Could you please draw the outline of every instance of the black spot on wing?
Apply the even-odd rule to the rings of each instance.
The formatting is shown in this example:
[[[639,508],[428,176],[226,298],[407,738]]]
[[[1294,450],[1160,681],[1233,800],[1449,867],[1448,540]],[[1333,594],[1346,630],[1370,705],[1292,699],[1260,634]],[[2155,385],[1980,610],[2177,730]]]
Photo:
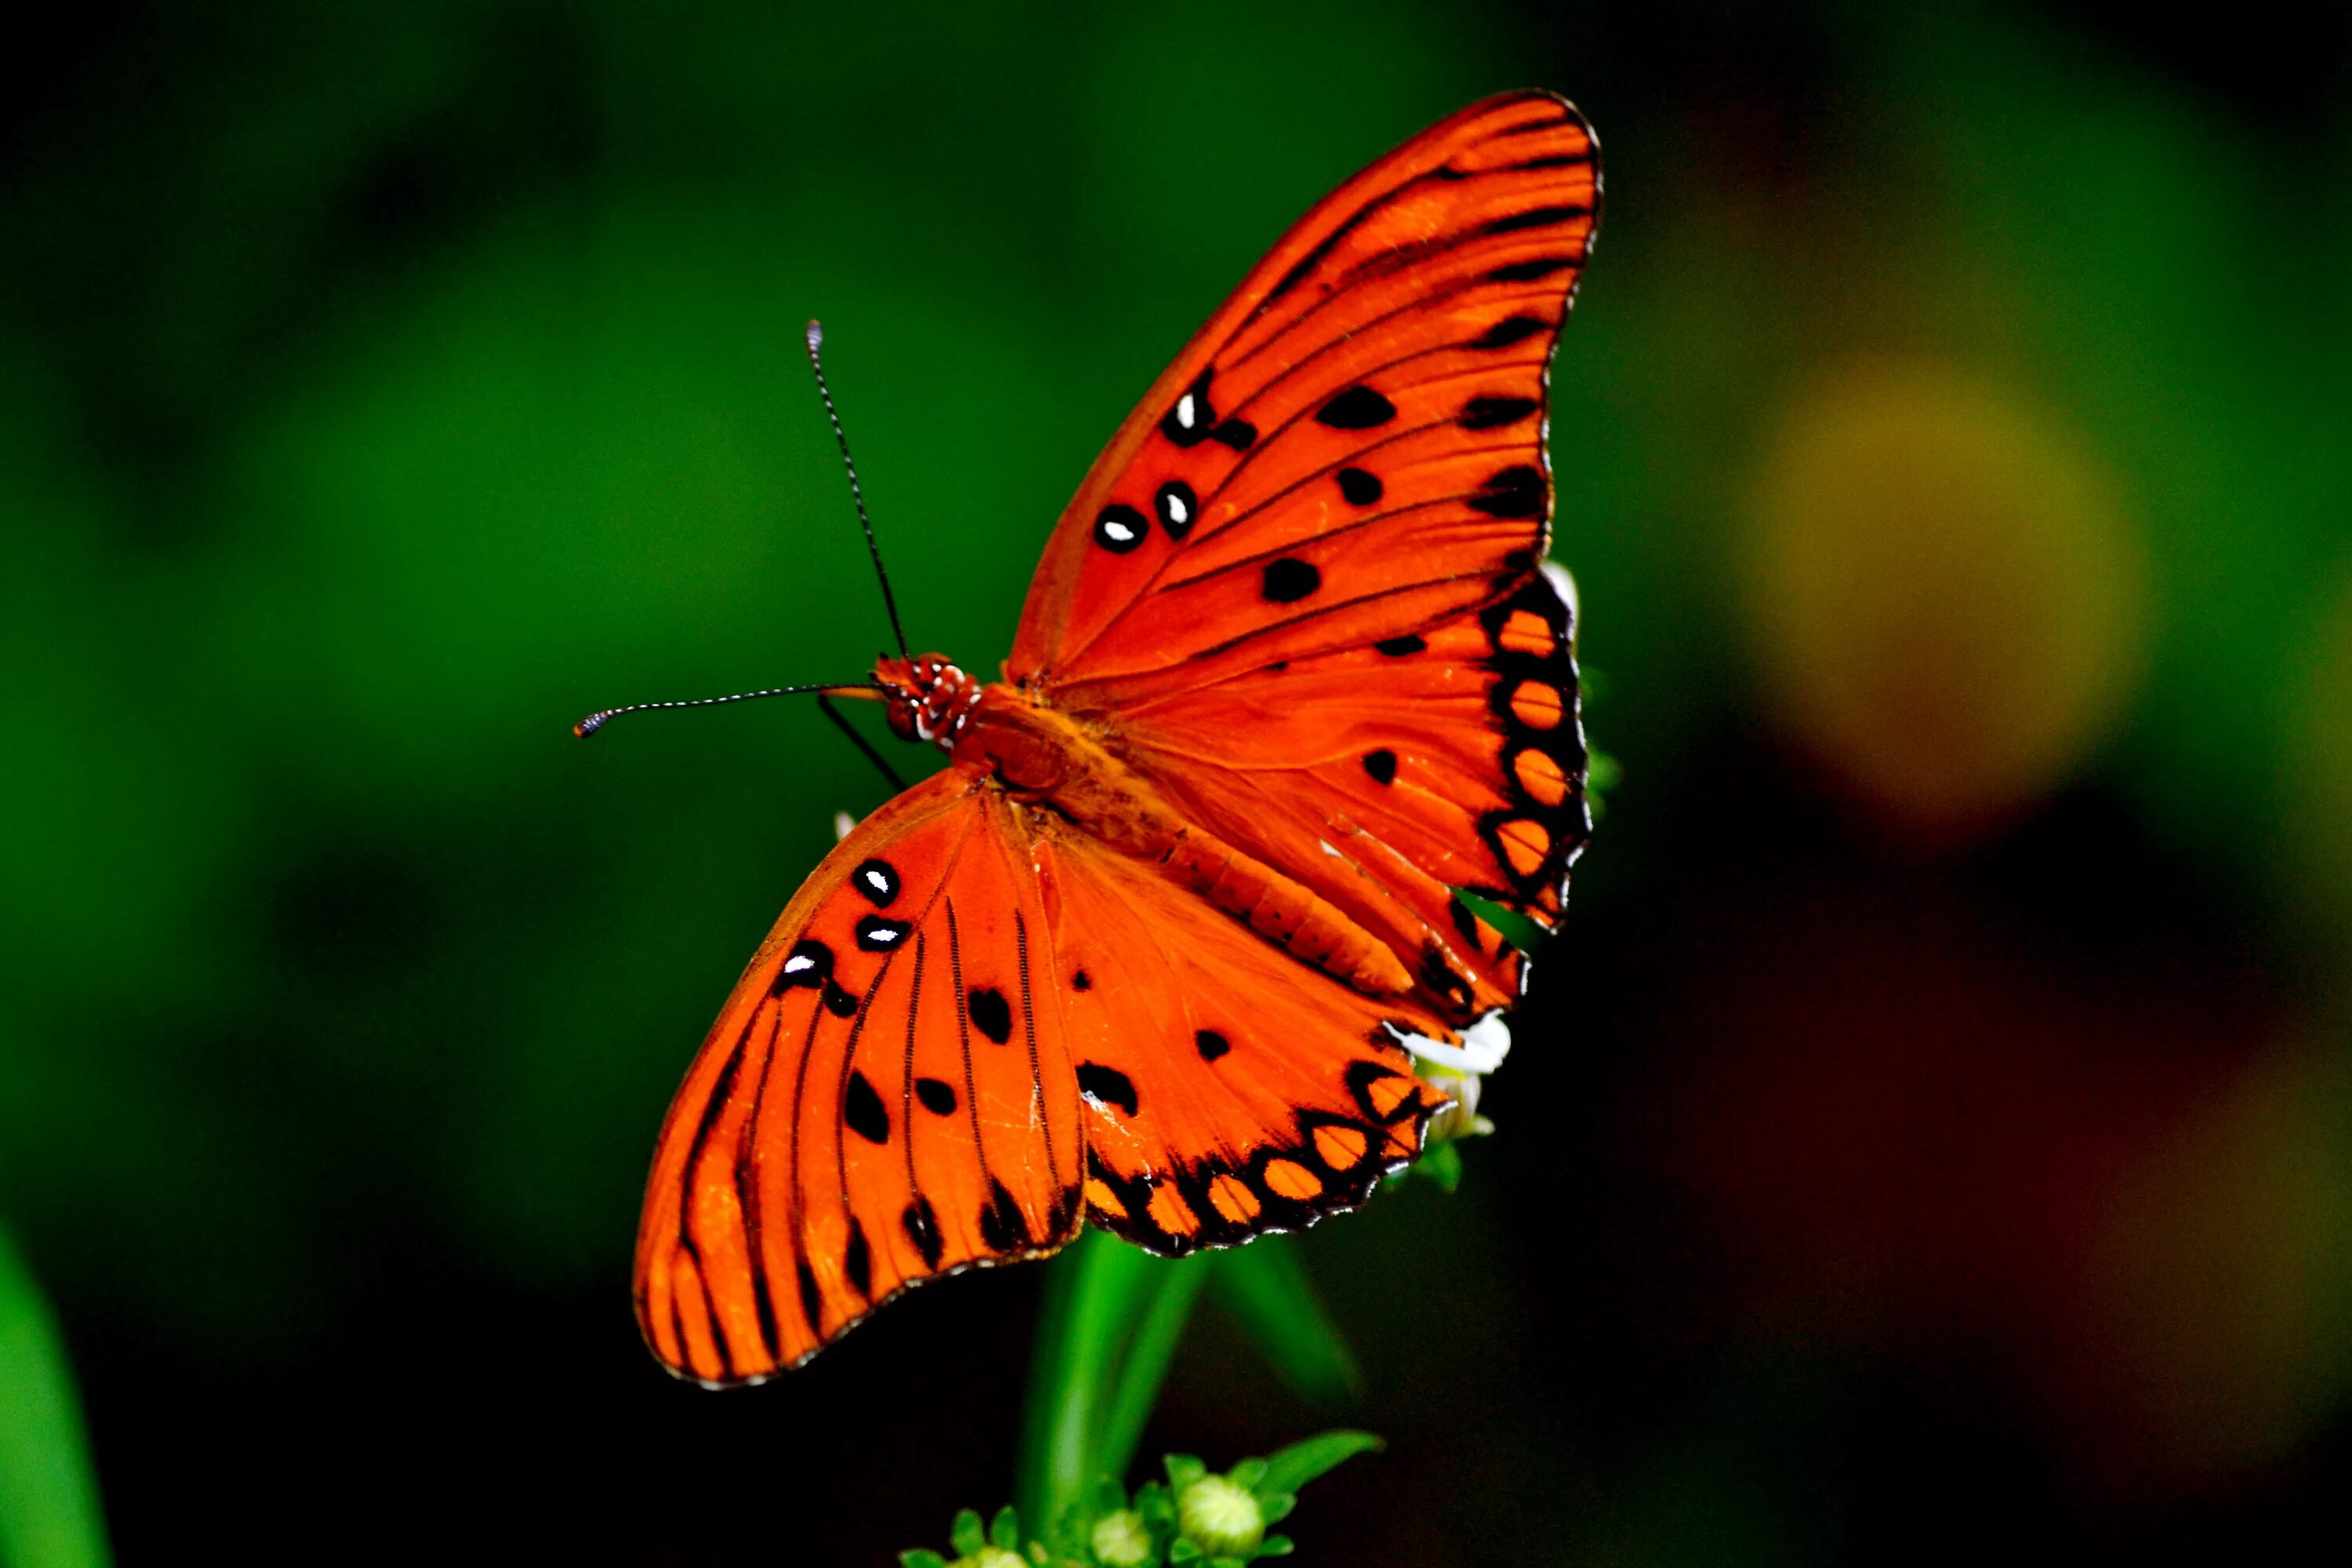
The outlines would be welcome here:
[[[1092,989],[1092,979],[1087,971],[1081,969],[1075,972],[1072,981],[1073,989],[1083,992]]]
[[[1381,640],[1373,645],[1377,651],[1386,657],[1403,657],[1425,651],[1428,646],[1425,639],[1419,635],[1407,635]]]
[[[879,1096],[861,1070],[852,1069],[845,1097],[844,1118],[850,1130],[871,1143],[881,1144],[887,1142],[890,1127],[888,1114]]]
[[[1318,422],[1332,428],[1358,430],[1378,426],[1394,418],[1398,410],[1388,398],[1369,386],[1358,385],[1339,393],[1314,415]]]
[[[1580,265],[1578,258],[1545,258],[1507,264],[1493,269],[1486,275],[1489,280],[1500,282],[1514,282],[1537,280]]]
[[[1283,557],[1268,563],[1264,569],[1262,589],[1264,597],[1270,602],[1280,604],[1295,603],[1316,592],[1322,584],[1320,571],[1309,563],[1292,557]]]
[[[871,1298],[871,1260],[869,1246],[861,1224],[853,1215],[850,1219],[850,1237],[845,1253],[845,1270],[849,1281],[861,1297]]]
[[[851,880],[869,901],[878,906],[887,906],[896,899],[902,884],[900,877],[895,868],[880,858],[869,858],[859,865],[853,873]]]
[[[1544,332],[1551,324],[1539,318],[1524,315],[1515,315],[1497,322],[1472,342],[1470,346],[1481,349],[1496,349],[1510,346]]]
[[[1181,540],[1189,532],[1197,517],[1199,502],[1192,488],[1182,480],[1171,480],[1160,485],[1155,496],[1155,510],[1163,529],[1171,540]]]
[[[1538,404],[1532,398],[1496,395],[1479,395],[1470,399],[1458,417],[1457,423],[1463,429],[1475,431],[1505,426],[1523,420],[1535,412]]]
[[[926,1077],[917,1079],[914,1086],[915,1095],[926,1110],[936,1115],[946,1116],[952,1115],[958,1105],[957,1096],[951,1085],[940,1079]]]
[[[1170,408],[1160,423],[1160,430],[1165,437],[1179,447],[1190,447],[1207,438],[1217,426],[1217,416],[1210,399],[1211,372],[1205,369]]]
[[[1520,465],[1506,468],[1488,478],[1468,500],[1469,506],[1496,518],[1527,518],[1541,516],[1545,503],[1545,487],[1542,474],[1533,466]]]
[[[820,1340],[824,1336],[822,1320],[822,1298],[812,1268],[805,1259],[797,1261],[796,1269],[799,1298],[805,1320],[811,1330]]]
[[[911,922],[869,914],[860,918],[856,928],[856,941],[861,950],[868,952],[887,952],[900,946],[912,929]]]
[[[902,1227],[928,1267],[936,1270],[942,1256],[944,1243],[933,1209],[928,1199],[919,1193],[907,1206],[902,1215]]]
[[[1081,1063],[1076,1070],[1080,1089],[1086,1096],[1102,1104],[1118,1108],[1130,1118],[1138,1113],[1139,1101],[1132,1081],[1123,1071],[1092,1063]]]
[[[1012,1027],[1012,1016],[1009,1003],[1002,992],[995,987],[973,987],[968,996],[968,1010],[972,1024],[988,1038],[1000,1046],[1009,1042]]]
[[[1455,929],[1471,945],[1475,952],[1481,949],[1480,919],[1458,896],[1449,895],[1447,901],[1448,914]]]
[[[992,1200],[980,1211],[979,1223],[983,1243],[993,1252],[1002,1253],[1013,1251],[1029,1246],[1032,1240],[1025,1216],[1010,1193],[1000,1181],[992,1181]]]
[[[1216,1030],[1204,1029],[1196,1031],[1195,1039],[1196,1048],[1202,1060],[1213,1062],[1227,1054],[1232,1048],[1229,1041],[1223,1034]]]
[[[782,963],[771,988],[771,994],[780,996],[787,991],[801,988],[822,988],[830,984],[834,963],[833,952],[824,943],[810,938],[804,938],[796,943]]]
[[[1564,205],[1530,209],[1491,221],[1482,226],[1477,232],[1483,235],[1498,235],[1566,224],[1588,218],[1591,216],[1591,207],[1580,205]]]
[[[1362,468],[1349,467],[1339,469],[1336,478],[1345,500],[1356,506],[1368,506],[1380,500],[1384,493],[1384,486],[1378,477]]]
[[[1383,748],[1365,753],[1361,759],[1362,765],[1369,775],[1382,785],[1391,784],[1397,773],[1398,761],[1393,751]]]
[[[1223,421],[1210,432],[1212,438],[1236,451],[1245,451],[1256,441],[1258,433],[1255,425],[1245,419],[1236,416]]]
[[[1122,503],[1113,503],[1103,508],[1098,514],[1093,531],[1096,543],[1115,554],[1125,554],[1138,549],[1148,536],[1146,519],[1134,508]]]
[[[824,988],[823,1000],[826,1009],[836,1016],[845,1018],[856,1016],[860,1005],[860,998],[835,983],[828,981]]]

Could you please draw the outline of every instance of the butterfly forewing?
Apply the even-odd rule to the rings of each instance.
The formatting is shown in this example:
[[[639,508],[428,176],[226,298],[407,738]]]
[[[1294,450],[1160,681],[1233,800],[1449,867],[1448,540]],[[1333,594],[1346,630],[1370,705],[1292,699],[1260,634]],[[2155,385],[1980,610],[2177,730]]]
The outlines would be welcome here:
[[[1278,243],[1153,388],[1097,463],[1055,531],[1034,582],[1007,673],[1073,709],[1108,717],[1169,685],[1399,636],[1502,597],[1531,574],[1546,548],[1550,494],[1543,445],[1546,366],[1594,230],[1599,177],[1590,130],[1562,100],[1531,92],[1488,100],[1430,130],[1339,188]]]
[[[1045,915],[1016,807],[978,773],[952,768],[901,795],[851,834],[801,889],[736,987],[675,1101],[658,1143],[638,1238],[636,1296],[642,1331],[658,1357],[680,1373],[712,1384],[756,1380],[797,1363],[908,1285],[961,1267],[1050,1252],[1076,1231],[1081,1137],[1059,996],[1034,984]]]

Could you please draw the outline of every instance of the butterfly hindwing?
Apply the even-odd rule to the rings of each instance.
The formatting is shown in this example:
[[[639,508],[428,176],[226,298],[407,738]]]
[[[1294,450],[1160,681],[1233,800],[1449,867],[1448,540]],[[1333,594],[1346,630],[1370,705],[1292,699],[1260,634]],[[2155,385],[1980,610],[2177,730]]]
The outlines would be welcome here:
[[[1438,1019],[1402,997],[1373,999],[1303,963],[1142,863],[1074,832],[1047,832],[1035,850],[1054,934],[1056,984],[1067,997],[1068,1045],[1085,1110],[1087,1216],[1095,1223],[1157,1253],[1174,1254],[1240,1242],[1266,1230],[1294,1228],[1363,1202],[1381,1174],[1417,1155],[1427,1118],[1444,1099],[1414,1072],[1400,1035],[1454,1039]]]
[[[1177,359],[1098,459],[1052,537],[1034,582],[1007,673],[1074,710],[1111,717],[1148,695],[1244,668],[1397,637],[1502,597],[1532,574],[1546,547],[1551,493],[1544,449],[1544,398],[1549,356],[1593,235],[1599,187],[1594,142],[1580,115],[1557,97],[1524,92],[1474,106],[1407,143],[1336,191],[1280,241]]]
[[[908,1285],[968,1266],[1045,1255],[1067,1241],[1078,1224],[1079,1125],[1058,996],[1037,986],[1035,970],[1046,939],[1043,907],[1016,806],[974,772],[951,768],[895,799],[849,835],[803,887],[738,984],[676,1099],[659,1140],[639,1234],[635,1290],[641,1328],[658,1357],[679,1373],[711,1384],[754,1381],[798,1363]]]

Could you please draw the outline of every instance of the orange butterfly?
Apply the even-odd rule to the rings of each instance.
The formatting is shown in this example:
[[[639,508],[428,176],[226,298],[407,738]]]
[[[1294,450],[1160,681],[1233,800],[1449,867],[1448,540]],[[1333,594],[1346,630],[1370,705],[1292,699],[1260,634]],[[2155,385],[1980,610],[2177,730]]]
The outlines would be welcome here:
[[[1499,1055],[1524,961],[1450,889],[1468,889],[1550,927],[1589,826],[1570,599],[1543,571],[1551,502],[1544,413],[1549,357],[1593,237],[1601,180],[1592,132],[1567,101],[1529,91],[1486,100],[1427,131],[1333,192],[1276,245],[1154,385],[1096,463],[1044,551],[1001,682],[982,684],[940,656],[880,659],[872,689],[898,735],[945,748],[951,764],[858,824],[794,896],[721,1010],[663,1125],[640,1223],[634,1291],[644,1337],[667,1366],[708,1385],[754,1382],[799,1364],[908,1287],[944,1273],[1051,1254],[1090,1221],[1158,1254],[1234,1244],[1361,1204],[1381,1174],[1413,1158],[1442,1095],[1412,1071],[1412,1056]]]

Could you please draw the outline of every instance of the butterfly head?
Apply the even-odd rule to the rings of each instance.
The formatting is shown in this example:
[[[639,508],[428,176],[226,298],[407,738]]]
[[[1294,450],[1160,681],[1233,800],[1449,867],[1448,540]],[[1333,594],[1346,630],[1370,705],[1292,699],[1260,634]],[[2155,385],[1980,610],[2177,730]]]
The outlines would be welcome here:
[[[875,666],[875,679],[884,695],[889,726],[903,740],[930,742],[950,751],[981,699],[982,684],[940,654],[927,654],[909,658],[883,656]]]

